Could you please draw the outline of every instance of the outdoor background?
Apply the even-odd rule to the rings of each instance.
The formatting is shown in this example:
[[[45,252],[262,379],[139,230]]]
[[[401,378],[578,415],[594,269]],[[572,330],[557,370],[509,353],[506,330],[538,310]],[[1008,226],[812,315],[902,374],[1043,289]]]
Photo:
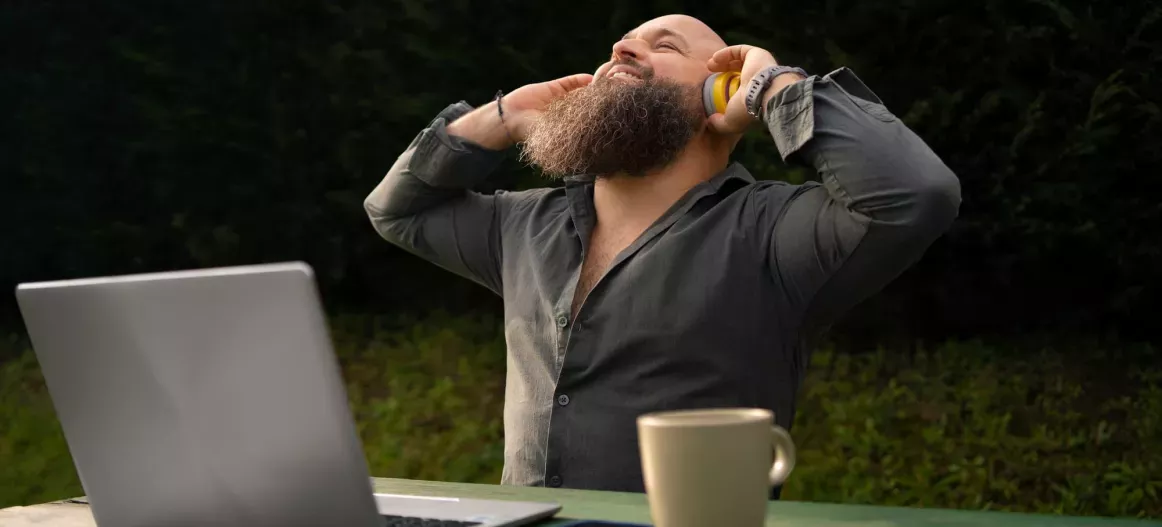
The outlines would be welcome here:
[[[732,43],[752,43],[818,75],[849,66],[952,167],[962,180],[964,201],[958,221],[914,269],[842,319],[815,353],[793,433],[803,453],[785,499],[1076,514],[1162,517],[1162,364],[1158,320],[1162,304],[1162,8],[1151,0],[918,0],[566,2],[437,0],[58,1],[0,1],[0,286],[0,364],[0,507],[82,494],[10,291],[24,281],[292,260],[308,261],[317,272],[373,475],[497,483],[502,459],[501,415],[504,359],[499,298],[380,241],[365,218],[360,202],[419,130],[444,106],[462,99],[479,105],[499,90],[597,68],[618,36],[653,16],[679,11],[701,17]],[[770,138],[755,130],[735,155],[757,176],[800,182],[812,174],[782,165]],[[548,184],[512,158],[490,185],[515,189]]]

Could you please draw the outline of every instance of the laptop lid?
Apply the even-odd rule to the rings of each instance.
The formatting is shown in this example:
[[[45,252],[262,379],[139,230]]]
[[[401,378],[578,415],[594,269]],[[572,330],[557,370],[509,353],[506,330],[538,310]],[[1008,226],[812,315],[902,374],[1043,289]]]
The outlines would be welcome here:
[[[379,524],[371,484],[310,268],[302,262],[52,282],[20,284],[16,291],[20,309],[82,483],[99,526],[370,526]]]

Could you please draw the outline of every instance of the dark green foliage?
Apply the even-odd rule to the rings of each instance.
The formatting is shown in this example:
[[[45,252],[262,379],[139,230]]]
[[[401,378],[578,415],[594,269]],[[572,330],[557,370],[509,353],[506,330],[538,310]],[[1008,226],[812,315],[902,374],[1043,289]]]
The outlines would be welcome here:
[[[979,342],[956,342],[913,354],[891,350],[854,356],[825,351],[815,353],[792,430],[801,459],[783,497],[793,500],[1162,518],[1162,375],[1156,351],[1146,347],[1072,344],[1072,349],[997,346]],[[501,424],[505,355],[497,320],[447,317],[418,320],[349,316],[332,319],[333,335],[372,475],[452,481],[498,483],[503,451]],[[39,502],[83,494],[32,353],[26,352],[0,369],[0,463],[0,506]],[[6,346],[22,349],[14,340]]]
[[[16,505],[36,503],[83,494],[70,454],[42,377],[33,355],[30,351],[21,353],[24,348],[13,341],[0,343],[3,351],[17,357],[0,365],[0,424],[0,466],[5,467],[0,472],[0,508]]]
[[[815,356],[795,428],[796,440],[807,447],[787,498],[855,503],[909,505],[1121,516],[1162,515],[1162,458],[1155,453],[1162,438],[1162,375],[1156,350],[1134,347],[1111,349],[1094,344],[1063,349],[999,348],[972,341],[947,344],[909,357],[887,350],[857,356],[820,352]],[[1137,369],[1133,364],[1151,364],[1147,369]]]
[[[375,237],[360,202],[419,129],[443,106],[454,101],[485,102],[499,89],[596,68],[617,36],[650,17],[677,11],[700,16],[733,43],[752,43],[819,74],[843,65],[853,68],[962,178],[964,201],[959,221],[913,270],[849,315],[833,336],[841,345],[888,340],[898,352],[861,355],[817,353],[794,429],[804,458],[785,494],[792,499],[1160,517],[1162,394],[1157,352],[1142,350],[1020,342],[1009,349],[960,340],[931,351],[913,349],[912,338],[1002,334],[1009,343],[1031,330],[1071,334],[1123,334],[1149,338],[1162,296],[1162,216],[1161,7],[1149,0],[824,1],[485,2],[416,0],[260,0],[245,2],[83,2],[12,0],[0,4],[0,257],[0,290],[32,280],[297,259],[313,264],[331,307],[400,312],[494,310],[498,302],[482,289],[389,246]],[[335,320],[336,341],[372,471],[377,475],[496,482],[500,468],[504,354],[497,321],[444,318],[417,320],[349,317]],[[0,506],[77,495],[81,490],[32,355],[14,339],[0,348]],[[760,177],[802,181],[811,174],[781,164],[768,137],[756,131],[741,143],[735,157]],[[491,185],[522,188],[547,184],[512,160]],[[0,327],[19,324],[10,294],[0,301]]]
[[[597,67],[621,33],[656,14],[685,11],[703,18],[731,41],[767,46],[783,60],[819,73],[849,65],[946,160],[964,181],[962,218],[915,269],[849,316],[838,334],[851,337],[1019,333],[1032,328],[1086,332],[1144,333],[1159,309],[1162,226],[1159,92],[1161,8],[1148,0],[894,1],[569,2],[358,0],[218,2],[52,2],[17,0],[0,4],[0,29],[5,59],[0,78],[0,287],[28,280],[296,259],[314,264],[331,304],[378,310],[494,308],[497,302],[483,290],[380,242],[364,218],[360,202],[415,134],[442,106],[455,101],[484,102],[497,90]],[[761,177],[800,181],[809,174],[780,164],[770,139],[756,132],[741,144],[736,157]],[[535,174],[513,161],[497,176],[494,186],[542,185]],[[17,323],[11,300],[0,301],[0,322]]]

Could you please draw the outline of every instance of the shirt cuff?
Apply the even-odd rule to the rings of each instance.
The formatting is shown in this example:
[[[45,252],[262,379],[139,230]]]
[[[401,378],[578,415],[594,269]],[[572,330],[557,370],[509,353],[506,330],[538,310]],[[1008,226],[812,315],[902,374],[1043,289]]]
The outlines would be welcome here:
[[[485,148],[471,141],[447,133],[447,124],[472,111],[473,107],[461,101],[445,108],[416,137],[409,148],[410,154],[406,170],[428,185],[439,188],[471,188],[486,180],[504,158],[505,152]]]
[[[883,103],[849,68],[841,67],[822,77],[813,76],[786,87],[768,104],[766,118],[768,128],[784,161],[790,156],[801,149],[814,135],[816,118],[815,105],[815,86],[835,83],[842,90],[856,97],[858,101],[868,101],[870,107],[879,107]]]

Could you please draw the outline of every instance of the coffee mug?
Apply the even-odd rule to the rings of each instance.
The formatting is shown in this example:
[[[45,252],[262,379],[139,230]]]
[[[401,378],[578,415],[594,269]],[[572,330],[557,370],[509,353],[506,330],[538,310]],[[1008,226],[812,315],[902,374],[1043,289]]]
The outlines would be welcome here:
[[[637,420],[644,481],[652,519],[657,527],[706,527],[711,526],[756,527],[764,524],[771,487],[784,483],[795,465],[795,448],[788,431],[774,424],[773,412],[756,408],[728,408],[669,411],[642,415]]]

